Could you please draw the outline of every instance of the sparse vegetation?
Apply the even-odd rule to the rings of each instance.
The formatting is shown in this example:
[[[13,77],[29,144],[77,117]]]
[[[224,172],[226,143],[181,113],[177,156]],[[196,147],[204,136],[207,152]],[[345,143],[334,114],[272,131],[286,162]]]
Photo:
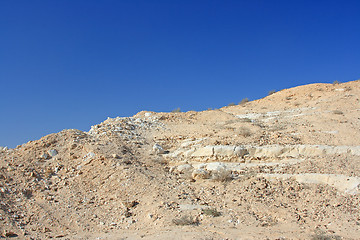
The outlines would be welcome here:
[[[176,225],[182,226],[191,225],[197,225],[200,223],[191,216],[185,215],[186,216],[181,216],[183,217],[173,219],[172,222]]]
[[[249,118],[240,118],[239,121],[242,122],[248,122],[249,123],[253,121]]]
[[[327,232],[322,231],[318,231],[313,235],[312,236],[311,240],[338,240],[343,239],[340,236],[336,235],[330,235],[325,233]]]
[[[339,115],[343,115],[344,113],[342,111],[338,110],[334,110],[333,113]]]
[[[229,103],[228,106],[235,106],[236,104],[232,102],[233,103]]]
[[[333,83],[333,85],[337,85],[341,83],[337,80],[336,79]]]
[[[208,209],[203,209],[202,212],[204,215],[215,217],[221,216],[221,212],[219,212],[214,208],[210,208]]]
[[[239,134],[245,137],[248,137],[252,135],[252,134],[249,128],[245,127],[241,127],[239,130]]]
[[[179,108],[177,108],[171,111],[173,113],[177,113],[181,112],[181,109]]]
[[[270,90],[268,93],[269,96],[277,92],[275,91],[277,90]]]
[[[242,105],[250,101],[249,100],[248,98],[245,98],[243,99],[239,102],[239,105]]]

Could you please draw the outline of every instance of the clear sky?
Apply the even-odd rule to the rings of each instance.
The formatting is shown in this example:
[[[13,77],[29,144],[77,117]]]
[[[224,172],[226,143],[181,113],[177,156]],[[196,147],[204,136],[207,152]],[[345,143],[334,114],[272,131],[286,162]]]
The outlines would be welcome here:
[[[340,0],[336,1],[328,0],[246,0],[96,0],[0,0],[0,146],[12,147],[67,128],[73,128],[88,131],[90,126],[101,122],[108,117],[131,116],[142,110],[159,111],[170,111],[179,107],[182,111],[218,108],[233,102],[237,103],[247,96],[251,100],[265,97],[270,90],[277,90],[317,82],[349,81],[360,79],[360,1]]]

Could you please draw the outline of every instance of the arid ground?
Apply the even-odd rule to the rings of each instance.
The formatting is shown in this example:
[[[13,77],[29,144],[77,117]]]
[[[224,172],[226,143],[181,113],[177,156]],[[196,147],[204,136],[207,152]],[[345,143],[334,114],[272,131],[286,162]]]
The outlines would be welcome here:
[[[360,80],[341,84],[314,84],[281,90],[262,99],[214,110],[166,113],[144,111],[127,118],[110,118],[93,127],[87,132],[71,129],[48,135],[12,149],[0,148],[0,228],[2,237],[12,239],[223,239],[360,239]]]

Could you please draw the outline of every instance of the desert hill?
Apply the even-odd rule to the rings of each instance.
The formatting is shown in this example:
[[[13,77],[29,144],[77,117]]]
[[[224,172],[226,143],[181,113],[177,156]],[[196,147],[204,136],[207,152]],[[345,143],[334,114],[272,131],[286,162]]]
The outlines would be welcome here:
[[[360,80],[339,84],[313,84],[282,90],[264,98],[234,106],[200,112],[160,113],[144,111],[127,118],[110,118],[84,132],[72,129],[48,135],[38,140],[29,142],[14,149],[0,149],[0,226],[2,237],[18,239],[146,239],[224,239],[360,239]]]

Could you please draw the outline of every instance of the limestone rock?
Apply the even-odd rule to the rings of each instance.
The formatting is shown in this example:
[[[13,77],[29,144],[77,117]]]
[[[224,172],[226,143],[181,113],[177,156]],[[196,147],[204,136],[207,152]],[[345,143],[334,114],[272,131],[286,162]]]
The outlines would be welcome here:
[[[52,149],[48,151],[48,154],[52,157],[56,156],[58,153],[59,152],[55,149]]]
[[[246,148],[237,146],[238,147],[235,147],[234,151],[234,155],[241,157],[242,157],[247,154],[249,153],[247,149]]]
[[[185,164],[177,166],[176,170],[178,171],[176,172],[182,173],[186,173],[191,171],[192,169],[193,171],[193,166],[189,164]]]
[[[165,152],[161,145],[157,144],[154,144],[153,149],[153,151],[157,154],[164,154]]]
[[[96,154],[92,152],[90,152],[83,157],[83,161],[88,161],[96,156]]]
[[[360,194],[360,177],[352,177],[343,175],[333,174],[326,174],[308,173],[303,174],[258,174],[259,177],[263,177],[269,179],[280,179],[284,180],[286,179],[293,178],[297,181],[301,183],[314,184],[326,184],[331,186],[343,192],[353,195]]]
[[[41,154],[40,157],[39,155],[40,159],[42,159],[46,160],[51,158],[49,154],[45,153]]]
[[[214,154],[214,150],[213,146],[206,146],[204,147],[203,147],[194,151],[191,155],[191,156],[196,157],[203,157],[212,156]]]
[[[218,145],[213,147],[214,151],[214,155],[223,156],[233,156],[234,154],[235,147],[233,146]]]
[[[203,169],[195,169],[192,173],[192,178],[195,179],[206,179],[210,178],[210,173],[207,171]]]
[[[211,163],[207,163],[205,167],[207,171],[211,172],[215,172],[224,171],[226,169],[226,165],[224,163],[218,162],[213,162]]]

